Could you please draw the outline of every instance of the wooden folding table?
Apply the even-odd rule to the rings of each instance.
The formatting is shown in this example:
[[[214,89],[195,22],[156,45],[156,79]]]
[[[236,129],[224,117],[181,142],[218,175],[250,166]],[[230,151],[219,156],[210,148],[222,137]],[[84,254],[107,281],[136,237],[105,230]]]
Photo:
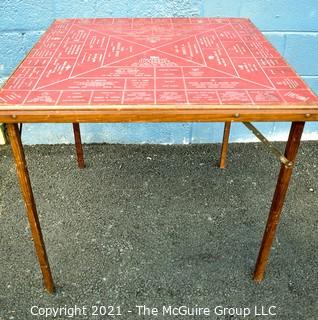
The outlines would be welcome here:
[[[282,164],[275,192],[253,277],[257,282],[262,280],[286,194],[305,122],[318,120],[318,101],[315,95],[253,24],[249,19],[229,18],[112,18],[108,19],[74,19],[56,20],[33,48],[8,80],[0,92],[0,122],[6,123],[35,246],[46,287],[49,292],[54,292],[54,285],[42,236],[18,127],[19,123],[37,122],[42,123],[65,122],[73,123],[80,167],[84,166],[78,124],[84,122],[225,122],[224,136],[220,166],[224,168],[231,122],[242,122],[267,145]],[[270,143],[249,121],[291,121],[292,125],[284,155]]]

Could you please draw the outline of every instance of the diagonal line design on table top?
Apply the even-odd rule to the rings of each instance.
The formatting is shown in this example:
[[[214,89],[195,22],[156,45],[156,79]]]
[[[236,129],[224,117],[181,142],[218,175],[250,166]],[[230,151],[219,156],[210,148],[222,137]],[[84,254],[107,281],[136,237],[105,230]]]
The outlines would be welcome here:
[[[72,79],[79,79],[83,76],[93,71],[106,67],[117,66],[114,64],[128,60],[133,57],[140,56],[141,56],[145,53],[150,52],[160,52],[166,55],[167,56],[168,55],[190,63],[194,65],[192,66],[204,67],[218,72],[224,74],[224,78],[240,80],[258,85],[258,86],[263,88],[270,89],[270,87],[258,83],[250,80],[248,79],[244,79],[235,75],[224,72],[219,70],[215,68],[210,67],[184,58],[180,58],[179,56],[167,54],[166,52],[162,52],[159,50],[149,49],[141,53],[139,53],[135,55],[125,58],[122,59],[110,64],[89,70],[71,77],[67,79],[60,80],[56,82],[49,84],[37,89],[42,89],[49,88],[53,85],[62,83]],[[125,66],[123,65],[121,64],[121,66]],[[181,67],[180,65],[177,67]],[[188,66],[190,65],[186,65],[184,66]]]
[[[81,73],[75,74],[77,75],[66,77],[68,78],[58,80],[46,85],[38,87],[37,89],[40,90],[57,83],[59,83],[68,79],[72,79],[86,74],[89,72],[95,71],[104,66],[110,65],[112,64],[104,64],[106,65],[99,66],[95,68],[90,69]],[[99,33],[105,36],[108,36],[114,39],[118,39],[124,41],[130,42],[149,49],[143,52],[144,53],[145,53],[154,49],[156,49],[156,47],[149,47],[130,40],[127,40],[117,36],[104,34],[105,33]],[[142,54],[140,52],[133,55],[118,60],[116,63],[131,58],[140,54]],[[166,44],[172,44],[179,41],[190,38],[189,37],[189,36],[186,37],[181,39],[175,40],[171,40]],[[85,29],[91,32],[95,32],[97,31],[93,30],[84,27],[83,29]],[[73,25],[79,27],[79,25],[75,24]],[[107,51],[107,47],[105,50]],[[183,58],[177,57],[181,59]],[[103,61],[104,63],[104,58]]]
[[[166,21],[166,25],[155,20],[150,19],[143,21],[122,20],[110,25],[112,21],[102,20],[99,27],[94,19],[90,19],[83,24],[78,20],[62,20],[53,26],[37,46],[37,50],[19,70],[16,77],[11,77],[0,96],[0,100],[7,104],[45,105],[84,104],[117,103],[121,91],[124,104],[182,103],[237,104],[263,104],[270,103],[287,104],[291,102],[308,104],[314,100],[306,86],[300,81],[299,77],[288,70],[288,66],[252,23],[241,19],[228,19],[224,21],[210,19],[199,25],[200,21],[186,21],[194,23],[185,24],[182,20]]]
[[[149,49],[155,49],[162,46],[168,45],[171,43],[173,43],[183,39],[183,38],[171,40],[167,40],[167,42],[163,44],[161,44],[157,46],[151,46],[147,45],[144,43],[139,42],[138,39],[132,40],[133,39],[122,38],[122,36],[128,36],[125,34],[116,33],[114,34],[110,34],[105,31],[104,33],[100,30],[83,26],[81,25],[82,28],[91,31],[93,31],[102,35],[107,35],[112,36],[118,38],[124,39],[125,41],[129,41],[135,43],[135,44],[143,46]],[[211,31],[201,30],[194,31],[196,32],[191,31],[191,34],[186,33],[188,34],[184,38],[192,37],[190,36],[196,36],[210,32]],[[226,22],[228,23],[221,23],[223,24],[216,27],[213,27],[213,31],[219,29],[228,25],[230,25],[230,23]],[[167,35],[165,34],[159,34],[157,36]],[[182,36],[185,34],[180,32],[180,35]],[[74,26],[80,26],[75,23]]]
[[[201,54],[201,56],[203,60],[205,65],[207,66],[207,63],[203,53],[201,47],[199,43],[196,34],[194,37],[198,47]]]
[[[144,52],[132,56],[107,65],[95,68],[76,75],[65,79],[60,80],[44,86],[37,88],[39,90],[48,89],[56,84],[59,84],[67,81],[73,79],[80,79],[85,75],[93,71],[96,71],[104,68],[105,67],[112,67],[116,66],[116,63],[122,62],[136,56],[142,56],[142,54],[149,52],[160,52],[166,55],[169,55],[164,52],[159,51],[161,50],[155,50],[149,49]],[[183,59],[177,56],[171,55],[173,58],[173,56],[181,60],[184,60],[193,64],[193,66],[201,67],[209,69],[224,74],[224,78],[226,78],[235,80],[242,80],[249,83],[255,84],[260,87],[268,89],[271,89],[271,87],[266,86],[262,84],[255,82],[251,80],[242,78],[232,74],[227,73],[211,67],[191,61],[192,60]],[[176,67],[182,67],[180,65]],[[126,65],[122,65],[120,66],[124,66]],[[190,65],[186,65],[184,66],[188,66]],[[127,67],[129,66],[128,64]]]
[[[156,50],[157,48],[155,47],[149,47],[143,46],[148,49],[142,52],[139,52],[130,56],[123,58],[108,64],[105,64],[101,66],[94,68],[90,69],[86,71],[64,79],[61,79],[57,81],[51,83],[37,88],[38,90],[46,88],[57,83],[60,83],[66,80],[75,78],[80,77],[90,72],[95,71],[103,67],[108,66],[113,66],[115,62],[116,63],[122,62],[124,61],[145,53]],[[202,67],[207,67],[209,68],[207,65],[197,63],[197,62],[181,57],[158,50],[162,53],[167,54],[168,54],[175,57],[176,58],[189,62]],[[188,39],[194,37],[192,36],[187,36],[187,37],[180,39],[171,41],[167,44],[172,44],[180,41]],[[120,37],[111,35],[110,37],[113,39],[116,39],[129,42],[134,43],[134,41],[127,40]],[[210,68],[210,69],[221,72],[222,73],[228,76],[233,76],[233,74],[231,74],[212,68]],[[159,48],[163,46],[161,45],[157,47]],[[88,30],[90,29],[85,28]],[[106,37],[106,34],[102,34],[105,35]],[[138,44],[139,46],[139,43],[135,43]]]
[[[222,41],[219,37],[217,33],[213,29],[212,31],[208,31],[204,33],[206,34],[210,34],[214,35],[220,44],[228,59],[232,66],[235,73],[235,76],[240,79],[245,80],[249,82],[257,84],[267,88],[272,89],[273,87],[271,82],[268,83],[271,85],[266,85],[266,84],[251,80],[239,74],[235,66]],[[239,37],[241,43],[242,42],[245,46],[246,44],[245,43],[241,37]],[[259,67],[263,73],[264,73],[263,69],[259,66]],[[212,69],[219,70],[220,72],[222,71],[216,68],[214,68]],[[232,29],[233,29],[232,25],[230,24],[229,24]],[[210,66],[206,66],[211,68],[213,68]],[[223,25],[220,29],[224,27]],[[255,59],[257,63],[258,63],[256,59]],[[247,49],[249,49],[247,46]],[[206,60],[205,63],[207,63]],[[200,48],[201,50],[201,45]]]
[[[135,42],[137,44],[143,45],[148,47],[151,48],[157,48],[161,46],[164,46],[169,45],[171,40],[162,41],[162,42],[155,46],[151,46],[151,45],[145,43],[145,39],[144,41],[142,41],[137,38],[138,39],[133,39],[132,40],[133,36],[124,34],[119,34],[119,33],[115,35],[118,37],[125,36],[125,39],[128,39]],[[183,32],[179,31],[175,31],[174,34],[175,37],[190,37],[206,33],[208,31],[200,29],[202,30],[197,29],[199,30],[189,31],[184,31],[183,29]],[[162,34],[161,33],[159,34],[153,33],[153,29],[152,31],[152,36],[162,37],[167,35],[166,33]],[[213,27],[213,30],[218,30],[218,29],[226,26],[225,24],[221,26]],[[173,40],[173,42],[181,40],[183,38],[180,38],[176,40]]]
[[[100,31],[93,28],[89,28],[84,25],[75,23],[71,25],[70,30],[74,26],[85,29],[91,32],[95,32],[105,36],[111,37],[114,39],[119,39],[123,41],[130,42],[146,48],[153,49],[159,48],[178,42],[191,38],[196,35],[200,35],[206,33],[206,31],[197,31],[186,37],[180,39],[174,40],[170,40],[164,44],[161,44],[155,47],[150,47],[135,41],[131,40],[124,39],[117,34],[114,36]],[[77,74],[73,76],[69,76],[63,79],[60,79],[49,84],[44,85],[37,88],[39,90],[46,88],[56,83],[62,82],[68,79],[72,79],[78,76],[82,76],[89,72],[96,70],[103,66],[109,65],[113,65],[115,62],[108,64],[102,64],[102,65]],[[213,28],[218,29],[224,27],[230,23],[223,23],[219,26]],[[173,55],[179,59],[187,60],[187,61],[195,63],[194,61],[181,57]],[[127,59],[131,58],[136,55],[134,55],[118,60],[118,62]],[[224,73],[224,74],[234,76],[221,70],[215,69],[214,70]],[[76,66],[74,64],[72,72],[73,72]],[[163,54],[167,52],[161,51]],[[108,51],[107,47],[105,50]],[[146,50],[144,53],[148,52]],[[79,57],[75,60],[77,61]],[[104,61],[106,59],[103,59],[103,63]],[[204,64],[201,65],[204,66]]]
[[[124,53],[128,51],[126,50],[131,50],[132,48],[131,42],[124,39],[119,42],[117,38],[111,35],[110,34],[109,39],[109,40],[107,44],[107,48],[105,50],[101,64],[99,66],[74,74],[74,76],[81,75],[83,74],[108,65],[127,58],[127,56],[124,58],[120,57],[120,54],[126,54]],[[128,57],[134,56],[145,51],[145,47],[141,46],[139,44],[137,48],[136,45],[133,48],[134,51],[135,49],[135,53],[129,55]],[[120,42],[120,48],[117,47]],[[117,46],[116,45],[116,41],[118,41]]]
[[[75,67],[79,59],[87,41],[89,38],[89,34],[90,36],[91,32],[89,32],[86,37],[84,43],[82,45],[80,52],[79,52],[77,57],[75,61],[69,76],[68,78],[70,78],[71,77],[73,72],[74,72]]]
[[[103,32],[97,29],[97,30],[93,28],[89,28],[84,26],[80,26],[84,29],[98,33],[101,35],[114,37],[118,37],[119,35],[117,33],[113,34],[105,32]],[[145,45],[140,43],[135,43],[146,48],[151,48]],[[76,25],[75,23],[74,25]]]
[[[235,72],[238,77],[240,77],[234,65],[232,60],[224,46],[224,45],[220,39],[217,33],[215,32],[213,32],[216,37],[221,45],[229,60],[234,69]]]
[[[104,65],[86,71],[82,73],[80,73],[76,75],[69,78],[64,79],[48,84],[44,86],[38,88],[36,89],[41,90],[55,84],[60,83],[64,81],[72,79],[79,78],[86,74],[91,72],[94,71],[101,69],[110,65]],[[140,55],[140,53],[137,53],[137,54],[130,56],[130,58],[133,57]],[[152,50],[150,48],[143,53],[150,51]],[[118,62],[122,61],[120,60],[116,61]],[[127,59],[128,58],[124,58],[123,60]]]
[[[228,73],[212,67],[205,65],[201,64],[191,61],[199,66],[203,67],[216,71],[220,73],[223,73],[229,77],[227,78],[239,79],[255,84],[256,84],[263,87],[268,89],[272,89],[272,87],[267,86],[263,84],[258,83],[249,79],[243,78],[239,76]],[[158,50],[156,50],[160,52],[162,51]],[[171,55],[173,56],[172,53]],[[179,56],[174,56],[177,57]],[[165,53],[164,51],[163,53]],[[186,60],[185,58],[184,60]]]
[[[258,61],[253,53],[248,46],[246,46],[249,51],[254,58],[256,62],[260,69],[263,73],[270,83],[271,85],[271,89],[275,88],[274,84],[273,83],[267,75]],[[242,38],[240,34],[234,29],[232,25],[230,26],[231,28],[237,35],[241,40],[241,42],[245,43]]]
[[[129,42],[142,46],[149,49],[139,53],[134,54],[134,55],[123,58],[108,64],[105,64],[96,68],[91,69],[73,76],[69,78],[71,79],[82,76],[86,74],[99,69],[105,66],[114,66],[116,63],[123,62],[139,55],[153,51],[153,53],[155,49],[160,52],[164,54],[172,56],[181,60],[189,62],[195,64],[199,66],[208,68],[212,70],[217,71],[229,77],[244,80],[251,83],[256,84],[265,88],[271,89],[272,87],[264,85],[263,83],[259,83],[238,75],[226,72],[222,70],[208,66],[204,60],[205,64],[201,64],[195,61],[173,54],[160,50],[158,50],[159,48],[166,47],[167,45],[194,38],[193,34],[189,36],[183,38],[170,41],[165,44],[161,44],[156,47],[148,47],[138,42],[132,40],[128,40],[117,35],[112,35],[111,38],[119,40]],[[43,89],[48,87],[56,83],[62,82],[68,79],[67,77],[66,79],[62,79],[58,81],[39,88],[37,89]],[[200,31],[194,36],[198,36],[208,34],[215,31]],[[231,25],[228,23],[218,27],[217,29],[220,29],[227,25]],[[92,30],[89,28],[85,28],[91,31],[96,32],[96,30]],[[108,34],[100,32],[101,34],[106,36]],[[232,61],[230,60],[231,64],[233,65]],[[227,53],[225,49],[226,55]]]
[[[176,58],[187,64],[185,65],[179,65],[180,67],[183,66],[189,66],[189,64],[194,66],[198,66],[197,65],[205,67],[205,65],[198,63],[189,59],[184,58],[179,56],[162,51],[158,49],[150,49],[148,50],[135,55],[134,57],[143,56],[145,52],[146,53],[150,52],[157,53],[155,52],[160,53],[170,57],[171,58]],[[113,62],[103,66],[105,66],[105,67],[109,66],[113,66],[119,63],[120,61],[121,63],[129,60],[133,57],[129,57]],[[128,64],[127,66],[129,66]]]
[[[104,65],[104,63],[106,55],[108,48],[111,38],[111,36],[109,36],[108,39],[104,54],[102,62],[102,65]]]
[[[53,59],[58,50],[61,46],[63,43],[63,41],[67,36],[72,28],[73,24],[73,21],[70,26],[66,32],[62,40],[59,44],[55,50],[54,54],[52,56],[49,60],[49,61],[46,66],[43,70],[37,81],[35,83],[33,87],[33,91],[35,89],[37,85],[42,79],[42,78],[50,63]],[[26,96],[23,102],[24,104],[25,102],[32,91],[30,91]]]

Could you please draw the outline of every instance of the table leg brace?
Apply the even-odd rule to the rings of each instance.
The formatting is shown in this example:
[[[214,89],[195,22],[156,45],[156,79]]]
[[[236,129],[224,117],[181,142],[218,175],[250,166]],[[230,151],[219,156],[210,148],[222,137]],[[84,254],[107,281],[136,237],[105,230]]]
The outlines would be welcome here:
[[[274,239],[276,230],[287,192],[293,168],[299,146],[305,122],[293,122],[290,131],[288,140],[285,151],[285,157],[294,164],[293,165],[289,167],[282,164],[279,175],[272,203],[268,218],[267,223],[258,257],[255,268],[254,275],[254,280],[260,283],[263,279],[266,266],[269,256],[273,240]]]
[[[7,125],[7,129],[10,140],[13,156],[15,160],[18,177],[23,197],[28,218],[33,239],[43,277],[44,284],[49,293],[54,293],[54,285],[49,264],[43,239],[34,199],[32,190],[28,171],[23,148],[19,131],[18,124],[11,124],[13,123]]]

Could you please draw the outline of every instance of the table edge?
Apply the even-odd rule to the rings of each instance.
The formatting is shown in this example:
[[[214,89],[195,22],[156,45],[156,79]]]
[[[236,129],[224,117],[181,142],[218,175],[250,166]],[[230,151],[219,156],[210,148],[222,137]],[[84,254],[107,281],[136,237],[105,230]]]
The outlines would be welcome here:
[[[18,108],[7,110],[0,109],[0,122],[6,123],[39,122],[45,123],[50,122],[135,122],[215,122],[234,121],[236,122],[249,121],[318,121],[318,110],[317,106],[301,106],[304,108],[280,108],[272,105],[266,108],[247,107],[243,108],[233,105],[220,108],[220,106],[212,107],[207,105],[194,107],[192,106],[186,107],[182,106],[170,105],[163,107],[134,105],[133,107],[117,106],[113,106],[105,108],[92,108],[84,107],[80,108],[57,109],[52,108],[37,110],[33,109],[23,110]]]

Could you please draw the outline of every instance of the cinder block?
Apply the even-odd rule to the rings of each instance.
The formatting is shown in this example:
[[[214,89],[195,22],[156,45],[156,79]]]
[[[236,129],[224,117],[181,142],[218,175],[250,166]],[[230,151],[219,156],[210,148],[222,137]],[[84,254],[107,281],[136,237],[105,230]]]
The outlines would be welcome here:
[[[44,31],[35,31],[33,32],[26,32],[23,36],[23,43],[24,49],[26,53],[34,46],[39,39],[41,35],[42,35]]]
[[[190,123],[160,123],[156,124],[146,123],[142,124],[130,123],[106,124],[81,124],[82,141],[86,143],[99,143],[103,142],[114,143],[146,143],[169,144],[188,144],[190,141]],[[25,124],[23,130],[23,143],[28,144],[46,144],[69,143],[74,143],[72,124]]]
[[[296,30],[305,31],[318,31],[318,11],[317,0],[304,0],[300,1],[292,0],[254,0],[252,1],[242,1],[240,13],[241,16],[250,17],[253,22],[263,31],[298,31]],[[213,3],[213,1],[204,0],[207,2]],[[223,1],[226,3],[229,1]]]
[[[286,44],[285,57],[288,61],[296,70],[299,74],[304,75],[318,75],[318,33],[303,33],[299,34],[286,34]]]
[[[191,137],[191,143],[217,143],[221,142],[222,138],[223,131],[224,125],[223,123],[198,123],[198,122],[192,124]]]
[[[310,87],[315,93],[317,96],[318,94],[318,74],[317,77],[308,77],[304,76],[302,77]]]
[[[0,77],[4,77],[10,75],[14,69],[24,57],[28,51],[32,48],[43,32],[39,31],[32,32],[14,32],[0,33]]]
[[[72,124],[57,124],[37,123],[35,124],[24,124],[22,132],[22,140],[23,144],[66,144],[74,143],[74,140],[72,128]]]
[[[94,16],[99,17],[128,17],[133,15],[129,13],[130,3],[132,1],[126,0],[116,1],[112,0],[110,1],[106,1],[98,0],[95,5],[94,8]]]
[[[6,77],[2,77],[4,78],[0,78],[0,88],[1,88],[7,79]]]
[[[0,124],[0,145],[2,145],[6,144],[6,138],[4,130],[4,126],[1,122]]]
[[[132,1],[128,0],[116,1],[98,1],[88,9],[86,7],[87,1],[79,1],[79,7],[73,9],[69,4],[64,1],[58,3],[56,9],[56,14],[60,16],[76,16],[75,12],[80,11],[82,16],[89,17],[93,16],[98,17],[149,17],[182,16],[196,16],[200,14],[201,10],[201,0],[172,0],[168,1],[164,0],[150,0]]]
[[[287,141],[290,129],[291,123],[292,122],[276,122],[275,125],[272,135],[272,139],[278,141]],[[302,136],[302,140],[317,140],[318,136],[318,123],[316,122],[306,122],[304,132]]]
[[[229,139],[233,142],[259,142],[258,138],[247,128],[241,123],[234,123],[232,126],[231,135],[231,139]],[[273,139],[274,137],[273,133],[275,124],[271,122],[253,122],[253,125],[263,134],[269,139]]]
[[[34,30],[45,29],[51,22],[53,18],[53,5],[52,0],[14,0],[16,1],[8,0],[0,0],[0,6],[1,18],[0,31],[27,30]]]
[[[141,1],[129,1],[129,16],[141,17],[163,17],[192,16],[196,16],[200,15],[201,11],[201,0],[156,0],[143,0]]]
[[[68,0],[54,0],[55,2],[55,10],[54,14],[56,18],[80,17],[94,17],[96,11],[94,2],[90,0],[80,0],[76,1]],[[112,2],[114,6],[114,1],[103,1],[107,4],[111,2]],[[101,5],[100,10],[102,10],[102,6]],[[99,2],[98,0],[97,3]],[[98,6],[97,7],[99,10]]]
[[[272,135],[276,141],[287,141],[291,125],[291,122],[275,122],[274,125],[272,133]]]
[[[144,123],[140,124],[132,123],[119,123],[117,124],[106,124],[90,125],[88,124],[82,125],[83,139],[87,142],[99,142],[122,143],[145,143],[168,144],[188,144],[190,139],[190,123],[159,123],[155,124],[151,123]]]
[[[273,130],[271,139],[277,141],[287,141],[291,125],[291,122],[276,122],[274,126],[274,130]],[[302,140],[317,140],[318,136],[318,123],[316,122],[306,122],[304,132],[302,138]]]
[[[193,123],[192,130],[191,139],[191,143],[220,143],[223,137],[224,123]],[[232,123],[231,130],[230,138],[230,142],[242,142],[259,141],[243,124],[239,123]],[[271,137],[274,129],[274,123],[255,123],[256,127],[263,133],[267,136]]]
[[[309,140],[318,140],[318,122],[306,122],[303,137],[304,135],[304,139]]]
[[[240,16],[241,0],[231,0],[225,1],[219,0],[215,1],[207,0],[203,0],[203,14],[204,16],[217,17],[217,16],[224,17],[238,17]]]
[[[285,42],[285,38],[284,33],[270,32],[264,32],[265,37],[269,40],[274,47],[283,55],[284,54]]]
[[[9,75],[21,60],[24,56],[25,52],[23,44],[23,36],[21,33],[13,32],[7,33],[0,33],[0,77],[5,77]]]

